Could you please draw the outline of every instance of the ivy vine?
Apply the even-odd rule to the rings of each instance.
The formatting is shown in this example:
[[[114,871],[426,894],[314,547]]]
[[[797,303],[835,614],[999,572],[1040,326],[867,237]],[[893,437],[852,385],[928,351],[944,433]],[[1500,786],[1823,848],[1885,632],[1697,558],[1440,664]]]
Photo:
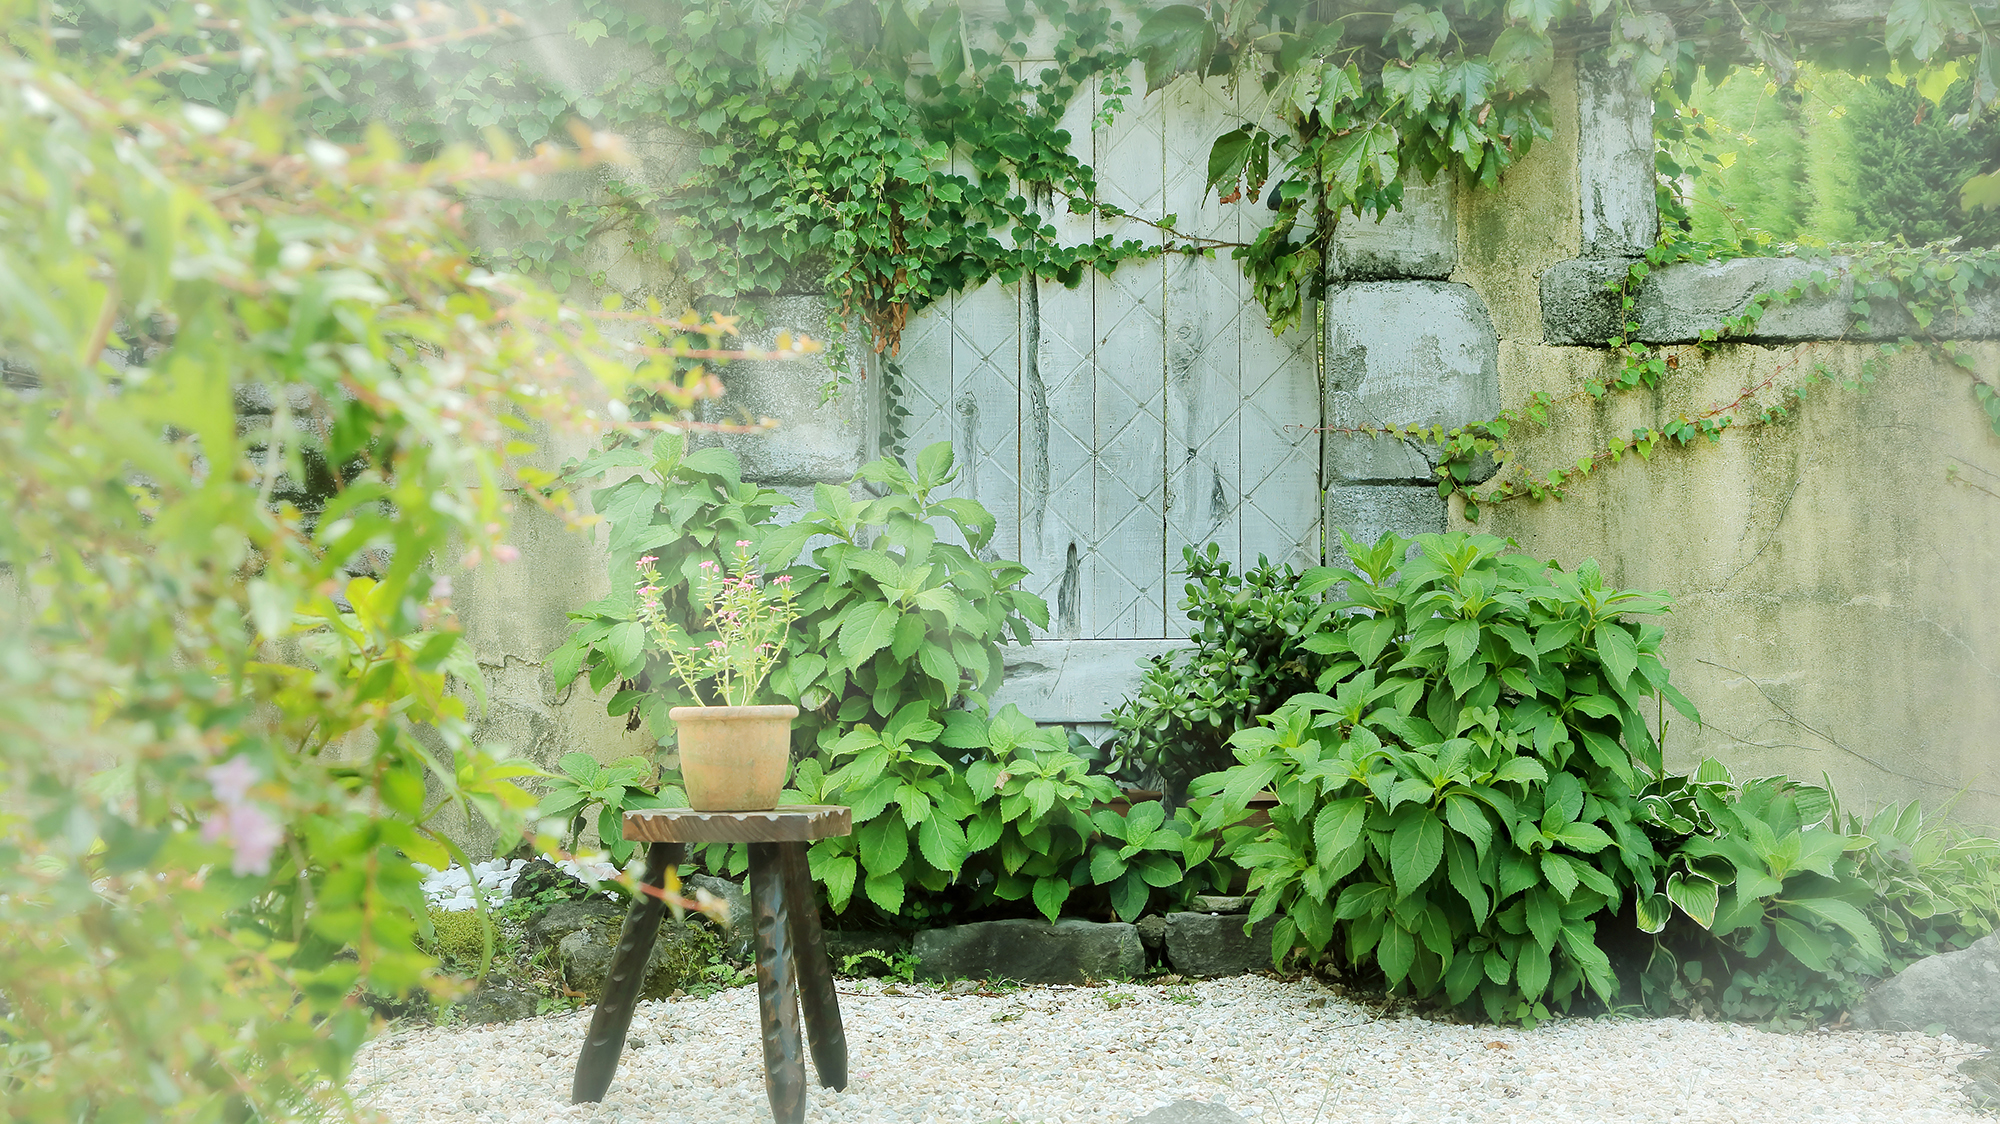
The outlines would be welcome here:
[[[1546,83],[1559,56],[1628,68],[1669,107],[1686,102],[1695,82],[1748,63],[1787,83],[1803,61],[1855,73],[1917,75],[1946,63],[1970,81],[1970,113],[1986,113],[2000,96],[2000,53],[1981,7],[1967,0],[1898,0],[1869,34],[1826,34],[1826,6],[1799,0],[1699,3],[1664,10],[1633,0],[1423,0],[1394,7],[1338,0],[1208,0],[1132,10],[1105,0],[1005,0],[1004,11],[928,0],[695,0],[665,8],[620,0],[577,0],[560,28],[441,35],[323,63],[319,94],[301,109],[318,130],[351,140],[379,123],[420,152],[473,129],[497,146],[544,144],[568,130],[632,131],[665,120],[685,135],[690,154],[674,183],[617,177],[562,198],[518,196],[467,200],[499,233],[489,254],[565,286],[577,273],[603,269],[580,252],[616,242],[636,261],[666,265],[697,295],[727,300],[789,288],[826,293],[837,315],[859,317],[878,349],[893,353],[909,315],[959,290],[1032,276],[1072,285],[1138,257],[1231,250],[1277,332],[1293,325],[1327,284],[1329,249],[1344,215],[1381,215],[1399,206],[1407,182],[1448,174],[1489,186],[1552,128]],[[1223,201],[1273,209],[1277,219],[1244,245],[1182,235],[1171,216],[1129,216],[1100,198],[1094,170],[1073,154],[1064,115],[1080,91],[1101,91],[1100,127],[1133,95],[1124,76],[1137,64],[1149,95],[1179,78],[1225,75],[1266,97],[1265,109],[1213,140],[1206,181]],[[1475,460],[1504,457],[1508,433],[1548,421],[1546,398],[1456,431],[1379,431],[1428,438],[1443,447],[1439,490],[1464,495],[1468,518],[1493,501],[1554,496],[1604,465],[1776,417],[1827,375],[1800,359],[1729,403],[1641,431],[1536,480],[1514,474],[1475,492]],[[1865,249],[1855,261],[1859,321],[1897,303],[1920,325],[1905,346],[1951,347],[1926,338],[1928,321],[1995,280],[1988,257]],[[1756,245],[1700,246],[1684,240],[1673,182],[1697,165],[1668,156],[1660,195],[1667,236],[1619,286],[1627,303],[1648,269],[1760,250]],[[1617,373],[1578,392],[1593,397],[1659,385],[1685,353],[1637,344],[1628,332],[1608,342],[1622,357]],[[559,81],[533,50],[495,50],[554,33],[604,55],[610,65]],[[251,75],[217,59],[173,74],[185,96],[220,104],[241,95]],[[1155,230],[1147,239],[1064,236],[1056,222],[1060,213],[1139,220]],[[130,45],[142,66],[199,51],[200,27],[186,28],[189,41]],[[392,0],[335,0],[330,18],[387,20],[399,10]],[[124,42],[115,21],[74,16],[87,48]],[[1805,293],[1772,293],[1700,349],[1743,335],[1763,309]],[[1701,137],[1699,117],[1666,110],[1659,121],[1670,143]],[[1769,410],[1754,404],[1797,366],[1805,369]],[[2000,423],[1994,388],[1974,377],[1979,404]]]

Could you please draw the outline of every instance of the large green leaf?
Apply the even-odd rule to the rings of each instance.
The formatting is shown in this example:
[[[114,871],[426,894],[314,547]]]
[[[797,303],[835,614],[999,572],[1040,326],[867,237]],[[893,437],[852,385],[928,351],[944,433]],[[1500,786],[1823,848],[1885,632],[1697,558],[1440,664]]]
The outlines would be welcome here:
[[[1774,932],[1779,943],[1802,963],[1815,971],[1824,972],[1828,970],[1830,960],[1835,950],[1834,942],[1826,935],[1787,917],[1778,917],[1773,921]]]
[[[1416,892],[1434,873],[1443,855],[1444,845],[1444,827],[1431,810],[1425,808],[1409,819],[1393,833],[1390,845],[1391,873],[1399,898]]]
[[[1071,891],[1071,886],[1067,879],[1054,877],[1042,877],[1035,880],[1032,897],[1037,909],[1053,924],[1056,920]]]
[[[1516,957],[1514,974],[1517,986],[1523,997],[1531,1001],[1538,999],[1546,989],[1551,975],[1551,962],[1548,947],[1534,941],[1522,943]]]
[[[1477,854],[1483,857],[1493,838],[1493,828],[1484,808],[1473,797],[1462,792],[1455,792],[1446,796],[1443,803],[1448,824],[1459,834],[1471,842]]]
[[[908,832],[906,826],[896,817],[883,817],[864,824],[855,831],[861,863],[872,874],[888,874],[900,870],[906,859],[908,851]]]
[[[1416,940],[1409,931],[1392,922],[1386,926],[1376,950],[1377,962],[1391,988],[1400,985],[1407,976],[1415,958]]]
[[[1366,821],[1368,801],[1363,797],[1352,797],[1330,802],[1323,806],[1314,818],[1313,837],[1316,853],[1321,863],[1326,864],[1345,854],[1359,840]]]
[[[900,616],[891,606],[878,602],[868,601],[855,604],[847,612],[838,633],[839,650],[848,668],[857,670],[878,651],[891,643]]]
[[[871,874],[864,881],[864,889],[869,899],[879,908],[892,916],[900,913],[905,895],[905,883],[900,873]]]
[[[1706,929],[1713,926],[1718,905],[1719,888],[1715,882],[1705,877],[1677,871],[1669,875],[1665,888],[1666,896],[1686,914]]]
[[[1887,959],[1878,929],[1859,908],[1844,900],[1828,897],[1779,898],[1779,904],[1788,909],[1804,913],[1835,926],[1850,935],[1862,952],[1878,964]]]
[[[1635,639],[1625,627],[1614,622],[1600,623],[1594,633],[1596,648],[1602,665],[1612,678],[1615,686],[1626,685],[1636,667],[1638,653]]]
[[[1472,850],[1457,834],[1446,838],[1446,862],[1449,881],[1453,887],[1466,902],[1472,914],[1474,926],[1483,926],[1490,907],[1488,891],[1478,872],[1478,863]]]
[[[1148,93],[1158,89],[1180,74],[1205,70],[1218,44],[1218,31],[1203,8],[1188,4],[1173,4],[1154,10],[1142,23],[1133,51],[1143,61]]]

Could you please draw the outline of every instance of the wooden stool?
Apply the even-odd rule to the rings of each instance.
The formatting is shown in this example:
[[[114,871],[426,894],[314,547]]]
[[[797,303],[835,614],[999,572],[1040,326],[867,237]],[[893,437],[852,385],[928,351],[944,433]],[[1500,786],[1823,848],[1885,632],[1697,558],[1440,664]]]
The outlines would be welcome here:
[[[750,895],[767,1093],[778,1124],[799,1124],[804,1118],[806,1085],[798,1007],[803,1004],[805,1029],[821,1084],[839,1090],[847,1084],[847,1049],[828,955],[825,949],[805,856],[809,841],[851,833],[851,811],[845,806],[798,805],[768,811],[718,812],[666,809],[632,811],[624,814],[624,838],[650,843],[642,883],[662,888],[667,868],[683,861],[686,843],[743,842],[749,845]],[[642,893],[628,911],[573,1079],[572,1103],[599,1102],[612,1081],[666,906],[660,897]]]

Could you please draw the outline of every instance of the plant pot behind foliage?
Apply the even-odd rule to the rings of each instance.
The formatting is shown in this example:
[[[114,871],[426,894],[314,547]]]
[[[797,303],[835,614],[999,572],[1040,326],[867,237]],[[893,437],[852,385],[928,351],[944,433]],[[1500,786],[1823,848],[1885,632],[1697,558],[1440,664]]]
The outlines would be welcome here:
[[[677,726],[682,778],[690,808],[701,811],[769,810],[775,808],[786,778],[790,755],[790,727],[799,710],[793,705],[678,707],[668,713]]]

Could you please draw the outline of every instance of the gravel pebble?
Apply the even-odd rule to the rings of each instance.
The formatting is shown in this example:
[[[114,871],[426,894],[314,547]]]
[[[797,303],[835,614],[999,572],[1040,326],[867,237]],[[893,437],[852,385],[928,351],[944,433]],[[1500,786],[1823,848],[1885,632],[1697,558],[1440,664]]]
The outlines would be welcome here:
[[[1312,982],[1239,977],[1174,986],[1030,987],[993,994],[968,994],[874,981],[839,981],[852,1067],[847,1090],[810,1089],[808,1122],[1122,1123],[1175,1100],[1217,1101],[1257,1124],[1491,1121],[1825,1122],[1972,1122],[1956,1063],[1983,1051],[1945,1036],[1842,1032],[1773,1034],[1742,1026],[1671,1019],[1559,1020],[1529,1031],[1393,1015],[1336,995]],[[590,1014],[586,1010],[491,1027],[429,1028],[382,1037],[363,1048],[348,1088],[397,1124],[521,1124],[550,1121],[758,1124],[771,1119],[763,1087],[754,986],[703,998],[640,1003],[630,1036],[645,1044],[625,1052],[610,1092],[600,1105],[569,1106],[566,1093]]]

